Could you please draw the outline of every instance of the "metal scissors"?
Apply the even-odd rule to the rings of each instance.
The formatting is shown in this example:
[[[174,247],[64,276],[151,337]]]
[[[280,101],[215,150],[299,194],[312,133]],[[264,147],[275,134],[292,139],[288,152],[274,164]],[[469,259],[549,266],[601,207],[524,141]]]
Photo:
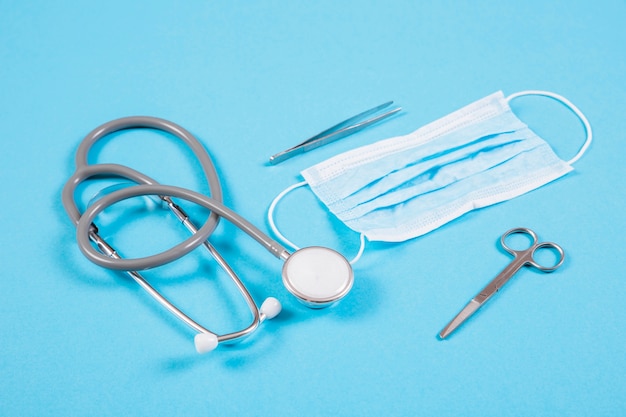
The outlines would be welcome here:
[[[534,231],[527,228],[515,228],[506,232],[501,236],[500,243],[502,248],[514,256],[510,264],[494,279],[475,296],[440,333],[439,338],[444,339],[470,317],[510,280],[516,272],[524,266],[531,266],[543,272],[553,272],[563,264],[565,256],[563,249],[555,243],[551,242],[538,242],[538,238]],[[535,256],[536,252],[543,248],[553,249],[558,254],[555,265],[550,266],[541,265]],[[520,234],[527,235],[531,240],[531,245],[526,249],[513,249],[507,245],[506,241],[508,237],[514,234]]]

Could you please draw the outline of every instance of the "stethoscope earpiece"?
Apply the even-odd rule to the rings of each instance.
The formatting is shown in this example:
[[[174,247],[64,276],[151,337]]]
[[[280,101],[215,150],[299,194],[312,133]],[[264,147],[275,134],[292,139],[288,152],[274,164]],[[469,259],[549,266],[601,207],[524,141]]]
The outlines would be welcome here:
[[[219,336],[210,332],[200,332],[194,338],[194,342],[196,350],[199,354],[205,354],[215,349],[219,343]],[[259,322],[262,322],[267,319],[272,319],[278,315],[282,311],[282,306],[279,300],[273,297],[267,297],[264,301],[259,309]]]
[[[213,350],[217,347],[218,343],[218,336],[212,333],[198,333],[194,338],[194,342],[196,350],[199,354],[204,354],[209,352]]]
[[[272,319],[278,315],[282,311],[282,306],[279,300],[273,297],[269,297],[264,300],[259,310],[260,316],[260,320],[261,322],[267,319]]]

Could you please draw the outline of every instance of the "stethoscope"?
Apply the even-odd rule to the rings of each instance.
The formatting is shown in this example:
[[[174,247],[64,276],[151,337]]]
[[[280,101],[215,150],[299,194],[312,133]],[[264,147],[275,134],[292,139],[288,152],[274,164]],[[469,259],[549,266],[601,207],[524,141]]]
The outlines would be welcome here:
[[[354,280],[351,264],[338,252],[322,246],[306,247],[290,253],[283,246],[223,204],[221,186],[213,163],[207,151],[193,135],[183,128],[169,121],[153,117],[138,116],[117,119],[104,124],[91,131],[82,141],[76,153],[76,169],[63,188],[62,199],[65,210],[77,227],[77,240],[80,250],[89,260],[102,267],[126,272],[161,305],[197,332],[194,340],[197,352],[203,353],[213,350],[219,343],[236,340],[250,334],[266,319],[271,319],[280,313],[282,306],[276,298],[268,297],[259,308],[241,280],[208,239],[216,228],[221,217],[225,218],[250,236],[276,257],[283,260],[282,279],[286,289],[305,305],[314,308],[321,308],[336,303],[350,291]],[[161,266],[182,257],[200,245],[204,246],[233,281],[245,300],[253,316],[252,323],[243,329],[226,334],[218,335],[197,323],[158,292],[138,271]],[[148,128],[166,132],[182,140],[192,151],[198,160],[211,191],[211,197],[185,188],[161,184],[146,175],[127,166],[116,164],[88,164],[88,152],[97,141],[114,132],[136,128]],[[158,196],[192,234],[189,238],[165,251],[154,255],[138,258],[122,258],[115,249],[102,238],[95,223],[95,218],[107,208],[123,200],[140,196]],[[119,178],[129,180],[136,184],[109,193],[95,200],[81,213],[76,204],[75,192],[80,183],[95,178]],[[212,212],[201,227],[196,227],[184,210],[175,202],[175,197],[207,208]]]

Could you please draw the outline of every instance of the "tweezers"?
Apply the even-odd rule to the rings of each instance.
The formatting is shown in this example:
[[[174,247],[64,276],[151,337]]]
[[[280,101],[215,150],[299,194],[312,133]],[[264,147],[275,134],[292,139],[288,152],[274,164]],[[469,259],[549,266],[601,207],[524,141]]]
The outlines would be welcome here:
[[[303,153],[340,139],[355,133],[402,110],[401,107],[394,108],[384,113],[363,121],[360,120],[379,112],[393,104],[393,101],[389,101],[345,120],[323,131],[291,148],[271,156],[269,160],[270,164],[275,165],[292,157]]]

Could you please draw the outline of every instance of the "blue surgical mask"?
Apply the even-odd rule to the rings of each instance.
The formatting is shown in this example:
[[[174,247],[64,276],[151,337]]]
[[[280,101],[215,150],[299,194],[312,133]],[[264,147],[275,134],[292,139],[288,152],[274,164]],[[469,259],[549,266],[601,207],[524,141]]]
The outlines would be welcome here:
[[[544,185],[570,172],[574,161],[580,158],[589,145],[592,137],[590,126],[583,114],[568,100],[553,93],[538,91],[517,93],[507,98],[500,92],[494,93],[409,134],[384,140],[343,153],[304,170],[301,174],[316,195],[333,214],[349,227],[372,241],[400,242],[425,234],[472,210],[498,203],[521,195]],[[554,98],[571,108],[582,120],[587,131],[587,140],[576,156],[567,162],[560,159],[546,142],[514,115],[508,104],[511,99],[527,94],[538,94]]]

